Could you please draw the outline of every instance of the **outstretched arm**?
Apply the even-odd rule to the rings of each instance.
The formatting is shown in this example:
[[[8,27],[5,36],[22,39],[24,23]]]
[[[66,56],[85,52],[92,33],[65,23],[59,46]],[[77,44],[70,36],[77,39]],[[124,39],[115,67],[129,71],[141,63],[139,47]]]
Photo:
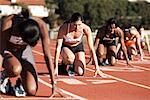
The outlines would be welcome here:
[[[58,65],[60,54],[63,41],[63,37],[66,31],[65,30],[65,25],[62,25],[59,30],[58,32],[57,41],[56,47],[54,61],[55,71],[56,77],[58,74]]]
[[[150,47],[148,35],[145,35],[145,40],[149,54],[150,56]]]
[[[87,41],[90,49],[92,53],[92,55],[95,65],[95,75],[93,76],[97,76],[98,73],[99,75],[102,76],[104,75],[102,71],[100,71],[98,64],[97,58],[93,44],[92,34],[91,36],[92,33],[91,30],[87,25],[86,29],[84,29],[84,33],[85,33],[87,37]]]
[[[58,66],[59,58],[61,50],[61,46],[62,46],[63,39],[58,39],[57,41],[55,53],[54,63],[55,69],[55,75],[58,76]]]
[[[143,60],[143,51],[141,47],[141,40],[139,32],[136,36],[136,39],[137,43],[140,53],[141,58],[139,59]]]
[[[52,84],[52,89],[53,89],[52,91],[54,94],[55,90],[55,84],[54,80],[55,82],[54,73],[54,68],[51,57],[50,45],[50,41],[48,33],[48,30],[46,25],[44,21],[38,18],[34,18],[39,24],[39,26],[41,31],[41,35],[42,47],[44,55],[44,58],[49,72]]]
[[[120,36],[120,41],[122,48],[123,52],[124,52],[127,64],[128,65],[129,65],[129,61],[126,47],[124,41],[124,34],[122,30],[120,29],[118,29],[118,32]]]

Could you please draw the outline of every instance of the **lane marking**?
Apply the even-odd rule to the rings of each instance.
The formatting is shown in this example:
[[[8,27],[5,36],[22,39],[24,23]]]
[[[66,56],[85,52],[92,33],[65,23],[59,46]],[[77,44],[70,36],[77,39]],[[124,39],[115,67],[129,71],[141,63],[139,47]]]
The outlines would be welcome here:
[[[69,78],[63,79],[65,78],[61,79],[58,79],[58,81],[61,81],[70,85],[87,85],[87,84],[83,82],[76,79]]]
[[[149,59],[150,59],[150,57],[146,56],[143,57]]]
[[[80,76],[74,76],[74,78],[78,78],[76,79],[72,79],[71,77],[67,76],[62,76],[58,77],[58,79],[55,79],[58,81],[56,82],[61,81],[67,84],[72,85],[87,85],[87,83],[85,83],[79,80],[78,79],[86,79],[86,81],[91,81],[91,83],[96,84],[108,83],[117,82],[116,80],[109,80],[111,79],[107,80],[106,79],[104,80],[100,80],[100,78],[98,77],[88,77],[84,76],[78,77]],[[50,75],[45,75],[43,76],[38,76],[41,77],[48,77],[49,79]],[[59,79],[60,77],[61,79]]]
[[[150,64],[150,60],[137,61],[133,60],[135,61],[130,61],[131,63],[136,64]]]
[[[42,56],[44,56],[44,54],[35,50],[32,50],[33,52]],[[52,59],[55,59],[53,58],[55,57],[51,56]],[[60,58],[59,61],[62,61]]]
[[[136,83],[126,80],[116,77],[112,75],[106,74],[105,72],[105,75],[111,78],[122,82],[136,86],[141,87],[147,89],[149,89],[150,91],[150,87],[145,85]],[[86,68],[88,71],[95,72],[94,70],[87,68]]]
[[[75,100],[77,99],[65,98],[58,98],[60,97],[56,98],[48,98],[44,97],[46,98],[42,97],[31,97],[19,98],[15,97],[17,98],[5,97],[7,98],[2,98],[2,100]]]
[[[129,68],[125,67],[100,67],[101,70],[106,71],[115,71],[128,72],[142,72],[145,71],[137,68],[131,68],[127,67]]]
[[[88,81],[94,84],[101,84],[112,83],[119,82],[115,80],[85,80]]]
[[[148,71],[150,71],[150,69],[148,68],[143,67],[134,65],[133,67],[141,69]],[[126,65],[126,63],[122,61],[120,62],[116,62],[119,64]]]
[[[84,98],[77,95],[73,94],[72,93],[62,89],[60,89],[62,92],[68,95],[73,97],[73,99],[86,100],[88,100]],[[38,81],[47,86],[51,88],[52,88],[52,85],[46,82],[39,78],[38,77]],[[71,97],[70,99],[72,99]]]
[[[136,86],[141,87],[146,89],[150,89],[150,87],[145,85],[140,84],[129,81],[119,78],[116,77],[108,74],[106,74],[107,76],[113,79],[126,83]],[[136,66],[135,67],[142,69],[146,70],[144,69],[149,70],[150,70],[150,69]],[[94,70],[87,68],[86,69],[92,72],[96,72]],[[43,53],[38,53],[41,54],[43,55]],[[37,50],[37,52],[38,52],[38,51]]]
[[[72,78],[76,78],[79,79],[77,78],[82,79],[92,79],[90,78],[95,79],[100,79],[100,77],[87,76],[75,76]],[[70,76],[62,76],[58,75],[58,78],[70,78]],[[50,75],[39,75],[39,77],[48,77],[49,79]],[[56,78],[56,80],[57,80],[57,79]]]

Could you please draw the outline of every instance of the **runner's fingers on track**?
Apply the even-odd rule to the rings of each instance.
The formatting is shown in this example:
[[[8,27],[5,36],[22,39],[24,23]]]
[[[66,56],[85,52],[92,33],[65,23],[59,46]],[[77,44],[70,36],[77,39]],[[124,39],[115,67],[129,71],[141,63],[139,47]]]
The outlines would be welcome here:
[[[103,78],[108,78],[108,76],[104,73],[99,70],[96,70],[93,77],[96,77],[98,75]]]
[[[97,75],[97,70],[94,74],[94,77],[98,76]]]
[[[54,91],[50,97],[51,98],[55,97],[58,93],[61,97],[67,98],[72,96],[69,96],[61,91],[58,87],[55,86],[55,87]]]
[[[55,77],[58,77],[58,69],[55,69],[54,72]]]
[[[101,71],[100,73],[100,70],[96,70],[94,74],[94,78],[95,77],[98,75],[102,77],[104,75]]]
[[[130,63],[128,63],[126,67],[133,67],[135,66]]]

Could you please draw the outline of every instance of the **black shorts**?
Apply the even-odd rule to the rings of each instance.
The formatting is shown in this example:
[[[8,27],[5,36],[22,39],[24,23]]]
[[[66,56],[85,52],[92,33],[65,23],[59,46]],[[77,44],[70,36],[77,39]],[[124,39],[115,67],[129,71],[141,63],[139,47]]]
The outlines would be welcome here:
[[[82,41],[81,43],[76,46],[71,47],[67,45],[63,44],[62,43],[62,48],[65,47],[69,48],[73,53],[82,52],[80,51],[84,52],[84,49]]]
[[[34,65],[35,65],[34,56],[33,58],[32,49],[28,44],[25,48],[18,48],[20,49],[15,48],[11,49],[9,47],[7,51],[6,49],[6,53],[8,51],[12,53],[17,59],[18,57],[18,60],[25,60],[29,62]],[[5,56],[5,53],[4,54]],[[6,54],[7,56],[7,53]]]
[[[110,40],[112,41],[104,40],[100,39],[99,44],[102,44],[107,47],[108,46],[116,46],[116,40]]]

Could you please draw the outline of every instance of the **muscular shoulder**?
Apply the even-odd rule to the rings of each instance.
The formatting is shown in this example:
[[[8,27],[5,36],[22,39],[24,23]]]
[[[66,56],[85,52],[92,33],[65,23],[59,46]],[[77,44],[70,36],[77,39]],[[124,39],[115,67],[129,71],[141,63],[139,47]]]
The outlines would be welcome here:
[[[68,23],[64,23],[64,24],[60,26],[58,33],[58,37],[56,38],[60,38],[58,39],[63,38],[63,35],[67,34],[67,31]]]
[[[59,31],[62,31],[60,32],[67,30],[68,24],[69,23],[65,23],[61,25],[59,29]]]
[[[36,21],[39,25],[40,27],[46,24],[41,18],[37,17],[32,17],[32,19]]]
[[[106,30],[106,26],[101,26],[98,30],[96,37],[97,38],[103,37],[105,34]]]
[[[103,33],[107,30],[107,26],[101,26],[98,30],[98,32],[103,32]]]
[[[124,34],[122,29],[119,27],[118,26],[115,30],[116,35],[120,37]]]
[[[87,25],[83,23],[81,27],[82,27],[84,34],[90,34],[91,32],[91,28]]]
[[[16,15],[13,14],[11,15],[7,15],[9,16],[4,17],[3,21],[13,20],[11,19]]]
[[[11,15],[7,16],[3,19],[2,24],[2,31],[9,29],[12,25],[12,20],[14,16],[15,15]]]

